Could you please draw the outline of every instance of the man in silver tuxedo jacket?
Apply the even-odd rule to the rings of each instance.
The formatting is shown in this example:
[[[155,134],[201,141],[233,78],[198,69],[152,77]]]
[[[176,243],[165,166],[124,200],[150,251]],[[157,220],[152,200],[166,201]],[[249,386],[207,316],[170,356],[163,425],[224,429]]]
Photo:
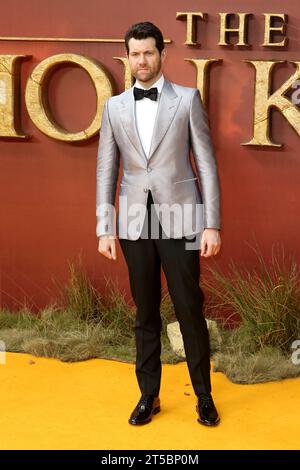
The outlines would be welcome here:
[[[152,23],[148,21],[132,25],[125,34],[125,45],[132,76],[136,79],[135,84],[124,92],[106,100],[102,116],[97,159],[96,215],[97,219],[96,233],[99,238],[98,252],[110,259],[116,260],[116,238],[118,238],[127,265],[132,296],[136,306],[135,332],[136,344],[136,374],[141,396],[129,419],[131,425],[149,424],[153,415],[160,411],[161,359],[161,342],[160,338],[162,323],[160,314],[161,292],[161,268],[163,269],[182,335],[188,368],[197,401],[196,408],[199,423],[210,426],[218,424],[220,419],[211,395],[209,334],[203,312],[204,294],[199,284],[200,276],[199,248],[203,257],[215,256],[220,250],[220,193],[218,172],[207,117],[197,88],[183,86],[169,81],[162,72],[162,64],[166,57],[162,32]],[[120,184],[118,214],[115,214],[115,199],[120,163],[123,170]],[[196,171],[192,167],[190,156],[192,150]]]

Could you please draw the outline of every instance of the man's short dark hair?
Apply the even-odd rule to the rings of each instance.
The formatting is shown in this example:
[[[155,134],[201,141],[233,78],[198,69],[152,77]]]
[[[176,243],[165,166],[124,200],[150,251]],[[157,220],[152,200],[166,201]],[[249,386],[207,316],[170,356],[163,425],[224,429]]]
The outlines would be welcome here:
[[[129,54],[129,47],[128,43],[131,38],[138,39],[144,39],[150,37],[154,37],[156,44],[156,48],[158,49],[160,56],[164,46],[164,41],[162,33],[153,23],[149,22],[140,22],[142,23],[137,23],[131,26],[127,31],[125,35],[125,44],[128,56]]]

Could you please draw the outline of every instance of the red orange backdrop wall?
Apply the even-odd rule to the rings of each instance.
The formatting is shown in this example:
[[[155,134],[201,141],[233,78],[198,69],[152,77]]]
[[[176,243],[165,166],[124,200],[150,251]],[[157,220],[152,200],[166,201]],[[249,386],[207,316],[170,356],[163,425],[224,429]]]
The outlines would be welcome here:
[[[300,21],[298,1],[213,1],[179,0],[153,1],[54,0],[50,2],[34,0],[2,2],[0,21],[1,37],[123,38],[126,30],[133,23],[148,20],[159,26],[165,36],[173,41],[166,46],[168,53],[163,72],[169,80],[188,86],[196,86],[196,69],[184,58],[220,58],[223,62],[212,66],[209,76],[209,117],[220,175],[222,202],[222,250],[214,260],[225,268],[231,259],[250,267],[256,264],[256,255],[249,246],[255,238],[264,256],[270,257],[272,245],[280,243],[289,254],[299,257],[300,138],[278,111],[272,111],[272,135],[275,142],[284,144],[280,149],[242,146],[241,142],[251,141],[254,98],[254,70],[243,59],[299,61]],[[0,39],[0,54],[24,54],[33,56],[22,64],[20,102],[22,129],[33,137],[26,141],[0,139],[0,307],[18,308],[25,299],[37,312],[58,294],[53,278],[62,284],[68,281],[70,273],[68,263],[75,261],[80,253],[85,270],[101,292],[105,287],[105,276],[118,280],[119,286],[129,292],[126,265],[119,246],[117,263],[107,260],[97,252],[95,205],[96,180],[95,176],[98,136],[84,143],[66,143],[49,138],[38,130],[31,121],[24,105],[24,85],[34,67],[46,57],[64,52],[72,52],[93,57],[105,65],[112,74],[119,94],[124,90],[124,70],[121,63],[113,57],[125,57],[124,43],[49,42],[6,40]],[[68,130],[75,131],[86,128],[93,118],[96,107],[95,91],[86,73],[77,67],[65,66],[56,72],[49,83],[49,102],[57,121]],[[249,40],[251,48],[219,47],[219,12],[253,12],[249,25]],[[289,14],[287,33],[290,42],[286,48],[263,48],[264,12]],[[201,11],[209,14],[206,22],[197,22],[197,37],[202,47],[184,45],[186,37],[186,22],[176,20],[176,13],[182,11]],[[293,68],[288,62],[276,69],[273,85],[275,89],[292,74]],[[213,260],[201,258],[202,268]]]

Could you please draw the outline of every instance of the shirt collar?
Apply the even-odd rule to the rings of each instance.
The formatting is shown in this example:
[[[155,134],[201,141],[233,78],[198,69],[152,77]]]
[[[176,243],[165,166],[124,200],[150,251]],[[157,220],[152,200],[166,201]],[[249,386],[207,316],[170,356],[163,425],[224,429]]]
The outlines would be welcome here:
[[[162,74],[158,80],[150,87],[157,87],[159,93],[161,92],[164,82],[164,75]],[[136,79],[134,86],[145,89],[141,82],[140,82]]]

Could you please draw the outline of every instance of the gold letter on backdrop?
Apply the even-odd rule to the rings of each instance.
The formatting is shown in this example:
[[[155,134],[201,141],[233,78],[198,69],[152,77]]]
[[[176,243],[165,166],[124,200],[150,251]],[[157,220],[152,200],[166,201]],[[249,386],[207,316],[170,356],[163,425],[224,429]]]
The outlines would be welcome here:
[[[265,12],[265,25],[264,38],[264,42],[261,46],[272,46],[283,47],[287,45],[288,40],[289,39],[285,37],[281,42],[277,43],[271,42],[271,33],[278,32],[276,33],[280,32],[281,34],[285,34],[286,30],[287,15],[283,14],[266,14]],[[277,27],[271,26],[271,22],[276,18],[280,18],[283,22],[283,24],[279,27]]]
[[[281,147],[281,144],[276,144],[270,139],[269,132],[270,123],[269,120],[270,108],[274,107],[280,111],[300,137],[300,111],[290,100],[283,96],[292,86],[295,81],[300,79],[300,62],[292,62],[297,66],[295,73],[276,91],[270,95],[271,72],[276,64],[285,61],[244,61],[254,65],[256,72],[254,110],[253,137],[251,141],[240,145],[261,145]]]
[[[208,71],[211,64],[217,62],[221,62],[223,59],[193,59],[185,58],[184,60],[191,62],[196,68],[196,87],[199,89],[202,101],[206,109],[207,108],[208,102]]]
[[[134,78],[131,74],[131,72],[128,59],[126,58],[128,57],[113,57],[113,58],[118,60],[123,63],[124,69],[124,82],[125,86],[124,89],[126,90],[133,86]]]
[[[0,137],[26,139],[31,137],[31,136],[23,134],[20,125],[20,69],[21,61],[32,56],[18,55],[0,55]]]
[[[239,28],[229,28],[227,24],[227,20],[229,15],[236,15],[231,13],[219,13],[220,17],[220,40],[218,44],[222,46],[230,46],[226,39],[227,35],[234,32],[239,32],[239,39],[236,45],[239,46],[248,46],[247,42],[247,26],[246,22],[247,16],[251,15],[251,13],[237,13],[239,20]]]
[[[206,18],[206,14],[201,12],[177,12],[176,15],[176,19],[181,19],[186,16],[187,22],[187,38],[185,42],[183,43],[186,45],[198,45],[200,44],[194,41],[195,31],[195,21],[196,17],[199,17],[205,20]]]
[[[88,58],[81,55],[65,53],[52,56],[42,61],[33,71],[26,84],[25,93],[25,99],[28,112],[32,121],[41,132],[52,138],[64,141],[84,141],[97,134],[103,110],[105,100],[114,94],[108,71],[96,60],[92,58]],[[82,131],[75,133],[69,132],[61,127],[56,123],[44,98],[47,92],[47,83],[51,73],[59,66],[66,63],[78,65],[87,72],[96,90],[97,102],[96,114],[94,119],[88,128]]]

